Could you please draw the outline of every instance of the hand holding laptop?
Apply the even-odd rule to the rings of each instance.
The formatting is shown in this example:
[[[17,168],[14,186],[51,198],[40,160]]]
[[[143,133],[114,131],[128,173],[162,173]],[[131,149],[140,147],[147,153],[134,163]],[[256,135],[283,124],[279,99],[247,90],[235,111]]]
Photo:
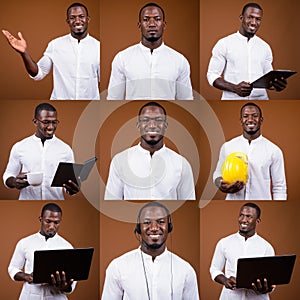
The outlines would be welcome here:
[[[61,273],[58,271],[57,270],[55,274],[51,274],[51,279],[52,285],[56,287],[59,291],[66,293],[68,293],[72,291],[72,287],[71,286],[74,280],[72,279],[71,279],[68,281],[67,281],[65,272],[63,271],[61,271]]]

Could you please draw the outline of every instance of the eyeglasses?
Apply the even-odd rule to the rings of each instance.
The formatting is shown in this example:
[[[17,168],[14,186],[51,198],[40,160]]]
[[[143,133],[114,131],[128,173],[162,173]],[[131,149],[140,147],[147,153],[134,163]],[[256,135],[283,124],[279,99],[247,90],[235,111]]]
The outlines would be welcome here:
[[[144,118],[139,118],[139,122],[143,124],[149,124],[151,122],[155,122],[157,124],[161,124],[165,122],[166,120],[166,118],[160,117],[151,118],[147,117],[142,117]]]
[[[48,126],[51,124],[54,126],[58,126],[57,125],[59,122],[59,120],[52,120],[54,121],[47,120],[43,120],[35,119],[38,121],[43,124],[43,125]]]

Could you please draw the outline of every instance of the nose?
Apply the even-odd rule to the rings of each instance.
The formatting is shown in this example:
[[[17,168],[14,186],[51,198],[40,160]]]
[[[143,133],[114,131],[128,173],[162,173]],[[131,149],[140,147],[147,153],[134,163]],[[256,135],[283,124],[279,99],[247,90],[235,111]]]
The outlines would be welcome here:
[[[150,18],[148,24],[148,26],[156,26],[156,22],[154,18]]]
[[[152,221],[150,225],[150,230],[154,230],[152,231],[158,230],[158,225],[156,221]]]

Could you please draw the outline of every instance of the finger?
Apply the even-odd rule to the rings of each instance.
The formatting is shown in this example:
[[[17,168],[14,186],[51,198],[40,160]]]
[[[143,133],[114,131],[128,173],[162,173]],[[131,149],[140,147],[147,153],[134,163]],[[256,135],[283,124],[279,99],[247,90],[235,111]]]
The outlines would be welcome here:
[[[56,282],[55,277],[52,273],[51,276],[51,281],[53,285],[56,285]]]
[[[21,32],[18,32],[18,35],[21,40],[23,40],[23,37]]]
[[[64,271],[62,271],[61,274],[62,274],[61,278],[62,282],[66,282],[66,276]]]
[[[258,290],[261,290],[262,289],[262,285],[260,279],[257,279],[257,286]]]
[[[59,271],[56,271],[56,283],[58,286],[61,282],[61,279]]]

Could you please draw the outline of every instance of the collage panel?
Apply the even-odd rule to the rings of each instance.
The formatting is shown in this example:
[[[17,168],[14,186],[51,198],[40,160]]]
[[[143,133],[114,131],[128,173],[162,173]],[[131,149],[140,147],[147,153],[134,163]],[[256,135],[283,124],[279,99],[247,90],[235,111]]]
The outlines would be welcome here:
[[[100,291],[103,300],[108,299],[121,299],[123,294],[125,298],[132,299],[170,299],[199,299],[198,291],[199,283],[199,212],[195,201],[114,201],[109,203],[110,210],[102,211],[100,219],[100,251],[101,255],[100,266]],[[161,209],[161,205],[167,208],[171,216],[168,220],[161,220],[165,209]],[[157,256],[164,248],[166,250]],[[115,242],[110,243],[111,239]]]
[[[288,1],[280,0],[275,3],[265,0],[256,2],[263,10],[256,10],[251,20],[247,17],[249,10],[245,16],[241,18],[243,6],[250,2],[234,0],[227,1],[225,5],[221,0],[214,1],[200,0],[200,71],[199,75],[201,94],[206,100],[220,100],[223,92],[211,85],[221,74],[224,69],[227,81],[236,84],[243,82],[244,93],[242,97],[246,100],[250,87],[249,83],[252,83],[266,73],[273,67],[274,70],[292,70],[298,73],[287,79],[287,86],[283,91],[267,90],[268,98],[272,100],[279,100],[283,99],[296,100],[300,98],[298,87],[300,80],[299,73],[300,63],[296,56],[300,48],[300,43],[293,38],[297,33],[296,16],[299,5],[296,0]],[[251,93],[258,99],[267,99],[264,89],[260,88]],[[225,92],[224,98],[228,100],[238,98],[236,93]],[[247,37],[253,37],[253,39],[247,40]],[[242,85],[235,86],[236,90]],[[228,89],[233,88],[228,85]],[[237,32],[245,33],[243,35]],[[272,66],[270,64],[273,58]]]
[[[150,2],[128,1],[115,1],[113,6],[108,0],[102,0],[100,4],[100,32],[102,48],[101,53],[101,99],[120,100],[131,100],[135,99],[142,100],[155,100],[159,99],[168,100],[177,99],[182,100],[191,98],[190,80],[193,90],[199,91],[199,1],[191,0],[185,3],[184,10],[180,2],[168,1],[159,1],[154,4],[159,6],[142,8]]]
[[[13,12],[13,18],[8,13],[2,21],[2,29],[1,38],[3,42],[1,50],[3,59],[1,89],[1,99],[25,99],[90,100],[99,100],[100,58],[99,29],[99,1],[84,1],[85,7],[79,6],[71,6],[72,2],[65,0],[61,1],[43,2],[32,0],[25,3],[18,1],[12,1],[4,3],[4,11]]]
[[[19,295],[24,299],[32,299],[31,296],[40,297],[43,295],[53,295],[50,297],[57,297],[57,291],[50,285],[30,284],[15,280],[10,277],[21,278],[21,270],[24,263],[24,272],[29,274],[33,271],[34,251],[39,249],[43,252],[53,250],[75,248],[90,248],[94,249],[89,272],[88,279],[78,281],[73,287],[72,294],[66,296],[71,299],[99,299],[99,212],[89,203],[82,197],[78,197],[71,200],[59,201],[24,201],[2,200],[0,204],[3,217],[1,219],[1,226],[7,228],[3,232],[2,238],[4,242],[1,247],[0,272],[2,280],[1,299],[19,299]],[[27,275],[26,280],[33,280],[38,282],[38,275]],[[70,269],[70,273],[76,272],[81,266],[78,261],[75,266],[75,271]],[[62,214],[57,212],[57,208],[53,204],[61,208]],[[69,284],[68,269],[65,269],[68,284]],[[46,206],[44,213],[41,212],[44,206]],[[50,279],[49,273],[46,277]],[[53,266],[56,261],[52,261]],[[30,297],[28,293],[33,293]],[[61,286],[62,290],[66,287]],[[62,297],[63,293],[58,296]]]

